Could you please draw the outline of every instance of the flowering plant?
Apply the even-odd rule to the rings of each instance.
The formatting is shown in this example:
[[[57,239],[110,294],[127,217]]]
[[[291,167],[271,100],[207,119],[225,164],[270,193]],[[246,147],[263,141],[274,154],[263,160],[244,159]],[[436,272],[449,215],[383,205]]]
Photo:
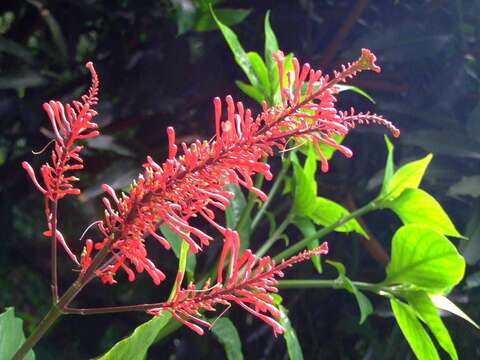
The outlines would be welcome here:
[[[127,193],[118,194],[111,186],[104,184],[104,217],[92,223],[100,233],[100,241],[87,238],[81,255],[77,257],[69,248],[68,242],[58,227],[58,201],[68,195],[80,195],[80,190],[72,184],[79,179],[69,172],[83,170],[81,141],[99,136],[98,126],[94,121],[99,90],[99,80],[92,63],[86,65],[92,75],[92,85],[85,96],[69,105],[54,100],[44,104],[54,135],[51,162],[41,166],[39,178],[28,161],[22,164],[35,186],[44,197],[47,228],[43,235],[50,237],[52,265],[51,282],[53,306],[35,330],[12,354],[14,359],[23,359],[62,314],[93,314],[144,311],[162,321],[160,328],[172,317],[200,335],[214,326],[204,314],[225,307],[219,318],[233,303],[271,326],[275,335],[286,333],[285,311],[274,296],[279,287],[324,287],[343,288],[354,294],[359,304],[362,323],[372,311],[372,306],[361,290],[388,297],[399,325],[419,358],[437,353],[418,318],[426,322],[443,348],[455,359],[457,352],[437,312],[442,302],[453,306],[443,294],[461,280],[464,270],[464,260],[445,236],[461,236],[434,199],[429,205],[441,222],[428,221],[420,215],[413,217],[408,212],[411,203],[428,197],[418,187],[430,157],[406,165],[395,172],[393,168],[393,147],[387,139],[389,155],[382,189],[378,197],[363,207],[350,213],[340,205],[316,195],[315,171],[318,158],[323,172],[329,171],[327,146],[350,158],[353,152],[337,141],[358,125],[374,123],[385,126],[396,138],[400,132],[393,124],[377,114],[337,110],[335,97],[342,89],[342,84],[362,71],[380,72],[374,53],[364,48],[358,60],[348,64],[329,76],[274,48],[267,58],[270,68],[278,71],[269,87],[263,86],[262,111],[257,115],[230,96],[225,97],[226,110],[220,98],[214,98],[215,135],[208,141],[197,140],[189,145],[182,142],[179,156],[174,128],[168,127],[168,157],[161,165],[148,156],[143,171],[131,184]],[[389,208],[396,212],[405,224],[394,236],[386,279],[378,284],[354,282],[347,277],[345,267],[340,262],[328,261],[338,270],[339,278],[332,280],[280,280],[287,268],[309,259],[319,268],[319,255],[328,254],[328,245],[318,241],[331,231],[354,231],[369,237],[356,218],[379,208]],[[234,228],[221,223],[221,215],[236,200],[231,186],[244,188],[265,202],[256,215],[263,215],[279,184],[276,180],[267,196],[253,178],[270,180],[274,178],[266,159],[288,151],[292,154],[279,175],[280,180],[293,165],[293,210],[256,253],[241,246],[241,218]],[[182,240],[178,269],[170,297],[163,302],[98,308],[78,308],[71,305],[80,291],[97,277],[105,284],[116,284],[120,270],[126,273],[129,281],[134,281],[139,273],[146,272],[155,285],[161,285],[167,274],[149,257],[146,241],[158,242],[167,250],[172,249],[172,235]],[[216,268],[206,280],[183,286],[188,255],[205,252],[216,236],[224,240]],[[292,223],[306,231],[312,221],[324,227],[314,231],[273,258],[264,255],[281,236],[286,227]],[[61,245],[79,272],[77,280],[61,295],[58,288],[57,242]],[[133,345],[135,335],[116,345],[104,358],[119,358],[133,348],[142,357],[153,341],[151,337],[140,346]],[[232,49],[239,49],[230,29],[218,23]],[[304,166],[292,149],[309,146]],[[258,72],[248,70],[253,85],[259,85]],[[136,335],[152,330],[154,323],[147,324]],[[415,332],[424,335],[421,339],[415,338]],[[197,224],[203,220],[207,230]],[[259,224],[255,217],[250,227]],[[448,267],[450,271],[447,275],[441,270]],[[235,53],[241,60],[243,53]],[[291,338],[286,345],[293,346]]]

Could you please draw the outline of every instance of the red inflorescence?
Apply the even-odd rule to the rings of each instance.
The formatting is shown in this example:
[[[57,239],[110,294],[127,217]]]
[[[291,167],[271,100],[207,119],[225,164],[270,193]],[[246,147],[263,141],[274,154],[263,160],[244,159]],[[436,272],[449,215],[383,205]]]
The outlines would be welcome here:
[[[191,284],[185,289],[180,289],[180,284],[177,280],[177,290],[175,298],[170,302],[166,303],[159,307],[148,310],[149,314],[158,315],[165,311],[169,311],[173,316],[201,336],[203,332],[202,327],[210,328],[212,324],[203,319],[202,311],[216,311],[215,306],[222,305],[228,307],[233,303],[237,304],[250,313],[270,325],[276,335],[283,333],[284,329],[278,322],[280,314],[270,293],[277,293],[276,278],[284,276],[283,270],[297,263],[307,260],[312,257],[328,253],[328,243],[323,243],[318,247],[312,250],[305,250],[299,254],[277,264],[269,257],[257,258],[248,248],[240,255],[240,244],[238,234],[230,229],[227,233],[222,253],[222,260],[229,254],[230,258],[226,277],[223,276],[223,265],[219,266],[217,281],[213,287],[209,280],[201,289],[197,289],[195,285]]]
[[[384,125],[397,137],[400,132],[389,122],[375,114],[359,114],[342,112],[335,108],[337,89],[336,84],[343,82],[364,70],[380,71],[375,57],[369,50],[363,49],[360,59],[344,67],[331,78],[320,71],[312,70],[308,64],[301,66],[297,59],[293,58],[293,71],[285,73],[285,59],[282,51],[274,54],[280,71],[281,104],[269,108],[264,104],[262,112],[256,116],[240,102],[235,103],[231,96],[226,97],[226,118],[223,118],[222,103],[219,98],[214,98],[216,135],[213,141],[197,141],[190,145],[180,144],[184,154],[178,156],[174,128],[167,128],[169,144],[168,159],[161,165],[149,157],[144,165],[145,171],[131,186],[130,193],[117,196],[112,188],[107,185],[103,187],[110,199],[102,198],[106,208],[104,220],[100,227],[105,239],[96,245],[96,250],[108,246],[115,255],[114,264],[97,272],[104,282],[115,283],[114,276],[117,269],[121,268],[127,271],[130,281],[134,279],[130,265],[135,266],[137,272],[147,271],[157,285],[166,277],[148,258],[144,242],[145,237],[151,235],[167,249],[171,246],[166,239],[157,233],[159,224],[165,224],[188,243],[191,251],[195,253],[209,245],[212,237],[190,224],[189,218],[201,216],[226,238],[229,231],[215,221],[215,209],[225,210],[233,194],[226,190],[225,185],[234,184],[243,186],[265,200],[266,196],[261,190],[254,187],[252,176],[258,173],[264,175],[267,180],[272,178],[269,166],[261,160],[273,155],[275,149],[284,150],[291,139],[299,144],[309,141],[313,142],[321,157],[323,171],[328,171],[328,163],[320,150],[319,143],[325,143],[337,149],[348,157],[352,156],[351,150],[335,142],[334,135],[346,135],[350,129],[359,124],[372,122]]]
[[[76,188],[72,183],[79,180],[76,176],[66,175],[70,171],[83,170],[83,161],[80,155],[83,146],[77,144],[79,141],[94,137],[99,135],[98,125],[91,120],[98,114],[92,107],[98,103],[99,80],[93,65],[90,61],[86,66],[92,75],[92,83],[87,94],[82,96],[82,101],[73,101],[72,105],[68,104],[64,105],[58,101],[52,101],[43,104],[43,108],[48,114],[54,134],[54,149],[51,155],[51,164],[47,163],[41,166],[40,171],[43,181],[43,185],[37,180],[34,169],[28,162],[24,161],[22,165],[29,175],[36,188],[47,198],[46,214],[49,225],[49,229],[43,235],[52,236],[51,224],[53,215],[51,211],[51,202],[55,202],[67,195],[80,195],[80,189]],[[78,264],[76,257],[70,250],[59,230],[55,228],[55,236],[75,263]]]

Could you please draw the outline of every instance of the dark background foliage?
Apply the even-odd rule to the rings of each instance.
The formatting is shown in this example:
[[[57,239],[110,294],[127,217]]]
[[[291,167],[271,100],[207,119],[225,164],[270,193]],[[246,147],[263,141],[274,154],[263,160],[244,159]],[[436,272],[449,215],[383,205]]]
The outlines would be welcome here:
[[[83,244],[77,240],[87,225],[101,216],[99,184],[107,182],[119,189],[138,173],[147,153],[161,159],[165,154],[165,127],[173,124],[181,141],[210,137],[213,132],[211,97],[231,94],[258,109],[233,83],[244,78],[219,31],[199,31],[191,26],[193,13],[184,12],[189,0],[31,1],[0,3],[0,204],[1,208],[0,307],[15,306],[18,314],[25,319],[28,333],[49,307],[49,241],[40,234],[45,229],[41,196],[37,194],[19,163],[24,159],[40,165],[46,155],[32,155],[31,150],[39,150],[49,142],[48,121],[40,105],[49,99],[69,100],[81,94],[89,80],[83,65],[88,60],[94,61],[102,81],[99,122],[104,136],[89,143],[80,201],[72,198],[61,203],[61,228],[78,254]],[[423,184],[442,203],[462,233],[471,239],[458,243],[469,264],[466,280],[452,293],[456,301],[476,320],[480,319],[480,275],[478,261],[480,257],[480,98],[479,86],[480,28],[480,1],[470,0],[404,1],[400,0],[260,1],[247,0],[215,5],[221,7],[252,9],[248,17],[233,27],[247,50],[263,50],[263,17],[270,8],[272,26],[284,50],[294,52],[300,59],[328,71],[357,56],[361,47],[371,48],[378,56],[384,72],[379,76],[364,75],[353,83],[374,96],[375,106],[356,94],[342,95],[340,104],[383,113],[400,127],[403,135],[396,143],[396,161],[401,163],[432,151],[436,155]],[[339,290],[285,290],[284,301],[307,359],[407,359],[413,356],[382,299],[374,299],[377,311],[360,327],[354,298]],[[321,194],[353,208],[370,200],[377,191],[386,154],[380,129],[356,130],[346,141],[356,154],[350,161],[334,155],[330,173],[319,176]],[[102,353],[148,317],[142,314],[64,317],[35,349],[39,359],[61,358],[82,359]],[[144,276],[132,285],[124,280],[112,287],[94,283],[79,296],[78,304],[98,306],[147,302],[166,297],[177,263],[172,255],[152,247],[153,259],[170,274],[170,282],[157,288]],[[287,357],[283,340],[274,338],[268,326],[235,309],[228,312],[240,334],[246,359],[283,359]],[[153,347],[149,358],[223,358],[223,349],[211,334],[200,337],[183,328]],[[335,235],[329,239],[332,249],[329,256],[345,263],[352,279],[373,281],[382,280],[383,270],[355,235]],[[446,321],[463,360],[480,357],[479,335],[463,321],[451,318]],[[380,212],[364,218],[376,240],[388,251],[392,232],[400,223],[388,213]],[[61,288],[65,288],[76,276],[63,253],[60,257]],[[206,270],[216,255],[218,243],[200,260],[199,270]],[[291,272],[291,276],[313,274],[309,265]],[[250,244],[256,249],[264,239],[261,229]],[[298,234],[293,232],[288,234],[293,242]]]

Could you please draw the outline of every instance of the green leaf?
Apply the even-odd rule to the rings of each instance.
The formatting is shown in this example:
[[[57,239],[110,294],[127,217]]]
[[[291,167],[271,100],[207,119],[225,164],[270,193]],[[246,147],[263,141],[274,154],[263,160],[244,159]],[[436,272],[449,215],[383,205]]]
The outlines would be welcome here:
[[[430,162],[433,156],[431,153],[424,158],[420,160],[410,162],[404,165],[396,171],[387,187],[386,191],[389,195],[390,198],[395,198],[399,196],[405,189],[410,188],[418,188],[419,185]]]
[[[330,160],[335,152],[338,150],[331,146],[323,143],[319,143],[319,145],[320,149],[327,160]],[[312,149],[314,153],[314,158],[318,161],[320,160],[320,156],[318,155],[312,142],[308,142],[308,143],[300,148],[300,151],[305,154],[308,154]],[[341,144],[345,137],[337,134],[333,134],[334,139],[337,144]]]
[[[238,65],[239,65],[246,75],[251,84],[257,89],[259,85],[259,80],[257,76],[249,59],[247,54],[240,43],[235,33],[227,26],[222,23],[216,16],[214,12],[212,7],[210,7],[210,11],[222,33],[230,48],[233,54]]]
[[[360,319],[359,323],[362,324],[373,311],[373,307],[370,301],[355,285],[346,275],[346,271],[345,267],[342,263],[329,260],[326,262],[336,268],[339,274],[339,279],[344,289],[353,294],[356,300],[359,307],[360,313]]]
[[[273,101],[275,94],[279,89],[279,81],[278,66],[272,55],[273,52],[277,52],[279,48],[278,42],[276,36],[271,27],[270,20],[270,11],[266,11],[264,27],[265,37],[265,60],[268,71],[268,76],[271,90],[270,97]]]
[[[314,209],[310,214],[305,214],[317,224],[325,226],[328,226],[333,224],[350,213],[348,210],[339,204],[331,200],[321,197],[316,197],[312,202],[312,199],[308,200],[313,204]],[[368,239],[368,235],[358,222],[356,219],[352,219],[344,224],[336,228],[335,231],[342,232],[350,232],[354,231]]]
[[[288,353],[291,360],[303,360],[303,354],[301,346],[299,340],[293,327],[287,315],[288,311],[282,305],[278,305],[278,309],[280,310],[280,324],[284,327],[285,331],[283,335],[285,339],[287,346]]]
[[[194,5],[191,0],[172,0],[172,4],[175,11],[175,16],[177,23],[177,34],[181,35],[190,30],[191,30],[195,23],[196,17],[196,9]]]
[[[217,17],[222,23],[226,25],[231,26],[235,25],[241,22],[251,13],[251,9],[215,9],[215,13]],[[218,27],[211,13],[208,10],[200,13],[193,27],[197,31],[201,32],[206,31],[216,30]]]
[[[308,216],[314,211],[316,206],[314,201],[311,200],[316,197],[317,189],[317,185],[315,179],[311,177],[308,177],[305,171],[299,164],[297,161],[292,161],[294,173],[293,208],[294,213],[298,215],[303,215]]]
[[[230,184],[226,186],[227,190],[234,193],[234,197],[230,200],[230,204],[225,210],[226,223],[227,227],[237,230],[240,236],[241,245],[241,249],[243,250],[249,247],[251,232],[251,217],[249,213],[246,220],[241,228],[237,228],[241,217],[247,205],[246,199],[241,189],[238,185]]]
[[[390,187],[390,183],[393,177],[394,173],[394,167],[393,158],[394,148],[388,137],[388,136],[385,135],[384,137],[387,148],[388,153],[387,158],[385,169],[384,178],[381,193],[383,195],[387,193],[387,189],[391,188]]]
[[[396,284],[406,284],[413,285],[431,292],[440,292],[452,287],[459,283],[464,276],[465,266],[465,260],[458,252],[455,246],[444,236],[436,231],[421,225],[412,224],[402,226],[395,234],[392,241],[392,249],[391,260],[386,270],[387,276],[385,283],[389,285]]]
[[[180,258],[182,244],[184,241],[179,235],[170,230],[169,226],[164,224],[160,226],[160,231],[161,229],[162,234],[168,241],[171,245],[174,253],[177,258]],[[188,273],[194,274],[196,266],[196,255],[190,252],[189,252],[187,256],[187,260],[186,267]]]
[[[300,216],[302,217],[296,217],[293,222],[302,233],[304,237],[309,237],[316,233],[316,229],[313,223],[306,217]],[[322,269],[321,260],[320,256],[315,256],[310,259],[318,273],[322,273]],[[316,238],[309,243],[306,247],[311,250],[320,246],[320,242],[318,238]]]
[[[16,42],[3,36],[0,36],[0,53],[6,53],[14,56],[22,60],[26,63],[30,64],[34,63],[34,59],[33,52],[27,48]]]
[[[397,322],[401,330],[411,347],[416,356],[420,360],[440,360],[438,353],[431,339],[417,317],[413,309],[408,305],[393,298],[390,298],[390,303]]]
[[[430,195],[426,192],[420,189],[409,188],[404,190],[400,196],[387,203],[387,207],[393,210],[401,219],[404,224],[422,224],[447,236],[462,237],[462,236],[457,230],[452,222],[439,203]]]
[[[442,310],[447,311],[462,318],[474,326],[478,329],[480,329],[480,326],[474,321],[466,314],[456,305],[446,297],[441,295],[430,295],[432,301],[435,305],[438,308]]]
[[[357,87],[352,85],[348,85],[336,84],[335,86],[338,90],[339,88],[339,92],[346,91],[352,91],[363,96],[364,97],[374,104],[376,104],[375,100],[366,92],[363,90]]]
[[[406,297],[410,305],[417,313],[417,314],[424,322],[428,326],[440,345],[450,356],[452,360],[458,360],[458,356],[456,350],[449,333],[442,320],[437,309],[426,292],[422,291],[415,291],[413,292],[408,292]]]
[[[241,341],[237,330],[234,324],[227,318],[223,318],[217,319],[214,326],[211,330],[217,338],[220,343],[224,346],[225,352],[228,360],[243,360],[243,355],[241,347]]]
[[[240,88],[240,90],[253,99],[257,102],[261,104],[265,98],[263,94],[256,88],[251,85],[245,83],[241,81],[237,80],[236,82],[235,80],[236,85]]]
[[[165,311],[159,316],[155,317],[136,328],[132,335],[118,342],[105,354],[98,359],[100,360],[144,360],[149,348],[154,342],[158,332],[167,324],[171,317],[171,313]]]
[[[270,97],[270,83],[267,68],[263,60],[258,53],[254,52],[248,52],[247,55],[254,70],[256,75],[260,82],[258,88],[259,91],[265,95],[265,97]]]
[[[25,341],[25,338],[23,330],[23,320],[15,316],[13,307],[8,307],[0,316],[0,359],[11,359],[15,353]],[[26,355],[25,360],[31,360],[35,359],[35,355],[31,349]]]

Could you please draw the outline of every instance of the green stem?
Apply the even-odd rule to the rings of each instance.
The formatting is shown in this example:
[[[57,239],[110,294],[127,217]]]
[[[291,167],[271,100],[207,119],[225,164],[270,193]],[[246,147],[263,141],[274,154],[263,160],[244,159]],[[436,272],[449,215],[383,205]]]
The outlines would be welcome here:
[[[344,287],[341,279],[324,280],[302,279],[297,280],[282,280],[278,281],[278,288],[288,289],[299,288],[322,288],[343,289]],[[352,281],[352,284],[357,288],[361,290],[370,291],[376,293],[380,291],[382,287],[378,284],[374,284],[370,283]]]
[[[255,255],[260,258],[261,257],[268,251],[281,236],[285,230],[291,223],[294,217],[293,212],[290,212],[286,217],[283,222],[279,225],[272,235],[266,240],[256,253]]]
[[[274,257],[274,261],[278,262],[295,254],[307,247],[310,242],[316,239],[320,239],[336,229],[338,227],[343,225],[350,220],[364,215],[365,214],[378,209],[378,203],[375,199],[366,205],[350,213],[336,222],[328,226],[321,229],[315,233],[311,235],[306,237],[298,242],[292,245]]]
[[[188,243],[186,241],[182,241],[178,268],[177,274],[181,274],[181,275],[177,277],[173,285],[171,292],[169,296],[168,301],[172,301],[176,295],[177,289],[183,280],[183,279],[185,272],[189,247]]]
[[[282,168],[272,186],[268,195],[268,199],[265,202],[260,208],[253,220],[251,226],[251,231],[253,232],[267,210],[276,194],[290,166],[290,160],[285,160],[282,164]]]
[[[255,204],[256,197],[257,197],[254,193],[250,192],[249,193],[247,197],[247,203],[245,207],[235,228],[236,229],[242,229],[245,225],[248,220],[252,210]],[[264,176],[260,174],[257,174],[255,180],[254,186],[257,188],[261,188],[263,184],[264,180]]]

